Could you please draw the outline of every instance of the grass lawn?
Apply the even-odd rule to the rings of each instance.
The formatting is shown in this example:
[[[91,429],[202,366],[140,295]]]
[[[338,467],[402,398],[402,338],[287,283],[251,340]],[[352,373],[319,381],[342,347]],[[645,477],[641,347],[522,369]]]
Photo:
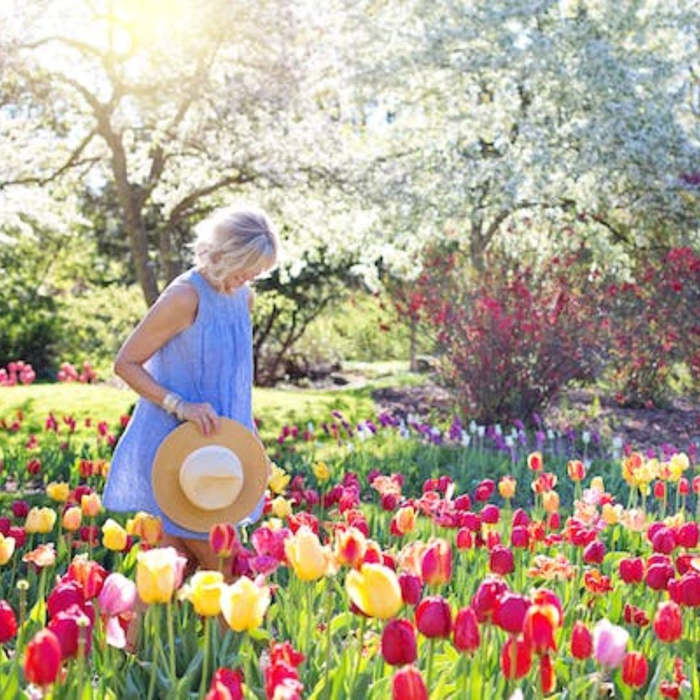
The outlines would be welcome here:
[[[353,388],[313,389],[285,388],[253,388],[253,413],[262,423],[260,431],[264,439],[276,437],[281,425],[294,422],[303,428],[309,420],[318,423],[329,420],[331,411],[337,409],[349,418],[354,420],[373,416],[375,412],[371,391],[382,386],[395,386],[422,383],[424,376],[411,374],[405,369],[406,363],[391,363],[365,364],[365,376],[370,377],[365,385]],[[91,417],[94,423],[105,419],[112,428],[118,423],[119,416],[127,412],[137,396],[134,392],[103,384],[91,385],[67,383],[63,384],[40,384],[0,388],[0,418],[11,419],[17,410],[23,410],[28,425],[37,430],[42,427],[49,412],[53,412],[59,422],[64,415],[73,415],[78,421],[80,431],[86,417]]]

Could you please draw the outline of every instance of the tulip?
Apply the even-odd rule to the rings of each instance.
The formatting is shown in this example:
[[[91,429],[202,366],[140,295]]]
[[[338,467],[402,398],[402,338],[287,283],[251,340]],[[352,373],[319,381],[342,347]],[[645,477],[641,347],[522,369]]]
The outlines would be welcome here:
[[[439,538],[430,542],[421,559],[421,573],[423,581],[428,585],[441,585],[449,582],[452,574],[452,553],[451,546],[445,539]]]
[[[605,544],[599,540],[594,540],[585,547],[583,557],[584,562],[590,564],[602,564],[606,551]]]
[[[381,648],[384,659],[388,664],[398,666],[413,663],[417,657],[417,650],[415,630],[411,622],[403,619],[394,619],[387,623],[383,631],[381,641]]]
[[[572,631],[571,642],[571,654],[576,659],[583,660],[589,658],[593,652],[593,639],[589,630],[583,622],[577,620],[574,624]]]
[[[415,527],[416,517],[416,512],[414,508],[410,506],[403,506],[393,515],[391,523],[393,527],[392,532],[400,537],[413,531]]]
[[[30,508],[28,502],[24,500],[17,500],[12,503],[11,508],[13,514],[16,519],[20,520],[26,518],[29,512]]]
[[[502,579],[493,577],[486,577],[480,584],[471,601],[471,607],[474,609],[477,619],[480,623],[491,622],[500,599],[507,590],[507,586]]]
[[[232,630],[239,632],[241,631],[257,629],[262,623],[264,615],[270,603],[270,589],[266,586],[258,586],[250,579],[244,576],[238,579],[234,584],[226,586],[222,584],[220,596],[221,611]]]
[[[16,635],[18,627],[14,611],[7,601],[3,600],[0,600],[0,644],[4,644]]]
[[[531,650],[525,641],[520,637],[509,636],[502,650],[501,657],[501,671],[508,680],[523,678],[530,670],[532,661]],[[513,667],[513,659],[515,659],[515,666]],[[513,649],[513,644],[515,644],[515,652]]]
[[[514,571],[514,559],[512,551],[503,545],[497,545],[491,550],[489,560],[489,568],[492,573],[504,576]]]
[[[519,508],[513,513],[512,524],[513,527],[520,526],[527,527],[530,523],[530,518],[526,511],[521,508]]]
[[[68,498],[70,491],[69,483],[63,482],[52,482],[47,485],[46,490],[47,495],[53,500],[59,502],[65,502]]]
[[[689,570],[680,580],[669,580],[668,585],[668,590],[672,600],[678,604],[689,607],[696,607],[700,606],[700,574]]]
[[[100,593],[107,575],[107,571],[97,562],[89,559],[86,553],[74,557],[63,580],[72,580],[78,582],[82,589],[84,598],[86,600],[92,599]]]
[[[92,492],[92,493],[82,495],[80,503],[83,515],[87,517],[96,517],[99,513],[102,506],[99,494]]]
[[[162,526],[162,522],[160,518],[139,510],[134,517],[127,520],[126,527],[127,533],[133,536],[137,536],[149,545],[154,546],[158,544],[162,538],[163,533]]]
[[[648,673],[648,665],[645,656],[639,652],[632,651],[626,654],[623,661],[622,670],[622,679],[625,684],[634,688],[640,688],[644,686],[646,682]]]
[[[661,481],[655,481],[653,489],[653,494],[656,499],[661,500],[666,499],[666,486],[665,482]]]
[[[139,595],[142,601],[147,604],[156,603],[166,603],[171,600],[174,590],[179,587],[186,562],[186,558],[179,555],[174,547],[166,547],[139,552],[137,556],[137,564],[136,583]]]
[[[286,539],[284,545],[287,560],[292,566],[297,577],[304,581],[311,581],[319,579],[329,571],[329,551],[322,546],[316,534],[305,525],[302,525],[294,535]]]
[[[644,578],[644,564],[642,558],[636,557],[638,558],[625,558],[619,561],[619,572],[620,576],[624,582],[629,584],[642,582]]]
[[[545,491],[542,495],[542,502],[544,510],[548,513],[553,513],[559,511],[560,501],[559,494],[555,491],[551,490],[549,491]]]
[[[244,694],[242,685],[243,681],[242,671],[225,668],[219,668],[213,675],[209,691],[204,700],[244,700]]]
[[[392,681],[392,700],[428,700],[428,690],[419,670],[412,666],[406,666],[396,672]]]
[[[357,567],[362,563],[367,547],[367,542],[365,537],[361,531],[354,527],[350,527],[336,533],[334,554],[339,565],[348,565],[352,567]]]
[[[623,628],[613,624],[604,618],[597,623],[593,633],[593,646],[596,659],[599,664],[607,668],[616,668],[621,665],[625,654],[627,642],[629,638],[628,632]]]
[[[676,641],[682,637],[682,621],[681,608],[673,601],[666,601],[659,605],[656,612],[653,623],[654,630],[658,638],[664,642],[671,643]]]
[[[673,532],[670,528],[662,527],[655,531],[652,538],[652,546],[655,552],[666,554],[670,554],[676,546],[676,539]]]
[[[330,477],[330,471],[327,465],[323,462],[317,462],[313,467],[313,472],[315,476],[319,482],[323,482],[327,481]]]
[[[31,683],[41,686],[45,686],[54,682],[58,675],[62,660],[60,643],[55,634],[46,628],[37,632],[27,645],[24,660],[24,673],[27,680]]]
[[[74,657],[78,654],[81,626],[86,627],[85,638],[85,654],[89,653],[92,638],[91,621],[81,606],[73,605],[68,608],[59,612],[48,624],[48,629],[56,635],[60,645],[62,660]]]
[[[506,592],[500,599],[497,607],[493,616],[493,622],[502,629],[511,634],[518,635],[522,630],[526,614],[531,604],[529,599],[519,594]]]
[[[453,631],[453,640],[455,648],[462,652],[473,653],[478,649],[480,642],[480,636],[478,623],[475,612],[471,607],[467,606],[458,611],[454,622]]]
[[[111,518],[110,518],[102,525],[103,539],[103,545],[108,549],[115,551],[123,551],[127,543],[127,532],[121,525]]]
[[[529,544],[529,529],[525,526],[516,526],[512,528],[511,535],[511,546],[515,548],[527,548]]]
[[[693,549],[697,547],[700,534],[700,527],[697,522],[688,522],[678,528],[676,536],[676,541],[679,546],[689,549]]]
[[[11,559],[15,549],[16,540],[12,537],[6,537],[0,534],[0,565],[4,565]]]
[[[533,472],[537,472],[542,470],[543,466],[543,461],[541,452],[537,451],[530,454],[527,459],[528,466]]]
[[[52,508],[46,507],[39,508],[34,506],[28,513],[24,527],[27,533],[38,533],[45,534],[51,532],[54,526],[57,516],[56,512]]]
[[[429,638],[441,637],[445,638],[450,635],[452,624],[452,620],[450,608],[448,602],[441,596],[426,596],[418,605],[415,612],[417,629],[424,635]]]
[[[67,531],[74,532],[80,528],[82,523],[82,509],[78,506],[72,506],[64,511],[62,519],[62,527]]]
[[[492,504],[488,504],[483,507],[480,514],[482,522],[489,524],[498,524],[500,517],[500,511],[498,507]]]
[[[402,604],[401,588],[395,572],[382,564],[364,563],[359,570],[350,570],[345,581],[346,589],[351,600],[365,615],[382,619],[390,618],[396,615]]]
[[[550,655],[545,653],[540,660],[540,683],[543,694],[547,695],[553,692],[555,688],[556,682],[554,671]]]
[[[278,496],[272,500],[271,506],[273,515],[278,518],[284,519],[293,513],[291,502],[282,496]]]
[[[482,502],[487,501],[491,496],[495,488],[495,483],[490,479],[483,479],[477,486],[475,490],[475,500]]]
[[[420,599],[422,588],[421,578],[416,575],[404,572],[398,575],[398,578],[403,602],[408,605],[416,605]]]
[[[463,527],[458,530],[456,537],[456,545],[458,550],[462,551],[470,549],[473,547],[473,537],[471,532],[467,527]]]
[[[585,476],[586,471],[585,466],[582,461],[578,460],[572,460],[567,463],[567,471],[570,479],[575,482],[579,482],[583,480]]]
[[[213,616],[218,615],[221,610],[221,592],[224,579],[222,573],[217,571],[198,571],[192,577],[189,583],[181,589],[180,597],[190,601],[193,605],[196,613],[202,616]]]
[[[498,484],[498,489],[501,497],[507,500],[513,498],[514,496],[517,484],[516,480],[511,476],[507,475],[502,478],[501,479]]]
[[[98,598],[99,608],[102,613],[108,616],[116,616],[132,609],[136,599],[137,592],[136,585],[129,579],[119,573],[111,573],[106,578]]]
[[[268,480],[268,485],[275,494],[281,494],[285,489],[291,478],[285,471],[273,463],[269,479]]]
[[[528,608],[524,617],[522,629],[525,641],[534,652],[541,654],[551,651],[556,651],[556,644],[554,638],[554,632],[561,623],[561,613],[555,606],[549,603],[537,603]]]
[[[675,573],[672,565],[665,562],[660,562],[658,563],[654,563],[649,566],[646,573],[645,580],[647,586],[653,590],[666,590],[669,580],[673,578]]]
[[[209,545],[212,551],[219,557],[223,559],[231,557],[237,548],[238,543],[238,539],[236,531],[233,525],[229,523],[220,523],[212,526],[209,533]]]

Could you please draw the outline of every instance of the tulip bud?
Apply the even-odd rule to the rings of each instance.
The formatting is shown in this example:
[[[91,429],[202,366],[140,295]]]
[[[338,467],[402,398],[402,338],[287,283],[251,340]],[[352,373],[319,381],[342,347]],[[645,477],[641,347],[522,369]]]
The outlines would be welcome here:
[[[670,601],[666,601],[659,605],[656,612],[653,623],[654,630],[657,636],[661,641],[671,643],[677,641],[682,636],[682,619],[681,610],[677,603]]]
[[[645,685],[647,679],[648,671],[647,661],[644,655],[639,652],[632,651],[626,654],[622,666],[622,679],[625,684],[634,688],[640,688]]]
[[[473,537],[471,532],[467,527],[463,527],[458,530],[456,538],[456,545],[458,550],[462,551],[467,550],[472,548],[474,544],[473,541]]]
[[[478,648],[480,643],[480,637],[478,623],[475,612],[471,607],[467,606],[458,611],[457,615],[454,622],[454,646],[460,651],[471,653],[475,652]]]
[[[233,525],[229,523],[220,523],[212,526],[209,533],[209,545],[212,551],[219,557],[224,559],[232,556],[238,545],[238,539],[236,531]]]
[[[571,653],[573,657],[579,660],[583,660],[588,658],[592,655],[593,649],[593,641],[591,633],[584,623],[578,620],[574,624],[572,631],[571,642]]]
[[[404,603],[408,605],[415,605],[419,602],[422,590],[422,583],[420,577],[416,576],[416,575],[404,572],[399,575],[398,579],[401,591],[401,595]]]
[[[528,466],[533,472],[537,472],[542,470],[543,466],[543,461],[541,452],[537,451],[530,454],[527,459]]]
[[[381,648],[384,659],[388,664],[398,666],[413,663],[417,657],[417,648],[415,631],[411,622],[404,619],[395,619],[388,622],[383,631],[381,641]]]
[[[448,602],[441,596],[428,596],[422,600],[418,605],[415,612],[417,628],[423,635],[430,638],[435,637],[448,637],[451,631],[452,621],[450,608]]]
[[[27,645],[24,660],[24,671],[26,679],[31,683],[41,686],[45,686],[55,682],[62,662],[60,642],[53,632],[47,629],[42,629],[37,632]]]
[[[642,582],[644,578],[644,564],[642,558],[636,557],[638,558],[625,558],[619,561],[619,572],[620,576],[624,582],[629,584]]]
[[[490,551],[489,566],[491,572],[497,574],[504,576],[514,571],[514,558],[511,550],[502,545],[497,545]]]

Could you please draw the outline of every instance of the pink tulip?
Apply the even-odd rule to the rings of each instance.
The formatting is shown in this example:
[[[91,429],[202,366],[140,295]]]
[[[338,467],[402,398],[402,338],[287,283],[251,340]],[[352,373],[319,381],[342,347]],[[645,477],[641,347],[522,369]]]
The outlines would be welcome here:
[[[119,573],[112,573],[106,578],[99,596],[99,608],[102,613],[108,616],[115,616],[125,612],[131,609],[135,601],[137,592],[135,583]]]
[[[629,637],[629,633],[623,628],[612,624],[606,619],[601,619],[593,630],[593,640],[594,654],[597,661],[600,665],[609,668],[618,668],[622,663],[626,653],[626,647]]]

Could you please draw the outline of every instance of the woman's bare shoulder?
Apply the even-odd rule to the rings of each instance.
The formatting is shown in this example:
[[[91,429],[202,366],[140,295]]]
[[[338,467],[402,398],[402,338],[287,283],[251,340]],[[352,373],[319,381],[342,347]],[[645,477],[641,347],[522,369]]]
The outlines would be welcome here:
[[[179,321],[181,325],[188,325],[193,322],[196,315],[199,302],[198,293],[193,285],[185,281],[177,281],[166,288],[151,309],[162,317],[168,317],[173,319]]]

